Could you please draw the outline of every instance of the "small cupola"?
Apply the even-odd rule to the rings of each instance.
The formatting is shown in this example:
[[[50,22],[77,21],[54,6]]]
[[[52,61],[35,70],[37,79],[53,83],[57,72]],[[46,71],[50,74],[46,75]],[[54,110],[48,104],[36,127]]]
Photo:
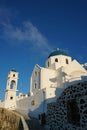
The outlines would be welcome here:
[[[71,61],[71,57],[64,51],[58,48],[57,49],[50,53],[46,62],[46,68],[53,69],[58,69],[60,67],[68,65]]]

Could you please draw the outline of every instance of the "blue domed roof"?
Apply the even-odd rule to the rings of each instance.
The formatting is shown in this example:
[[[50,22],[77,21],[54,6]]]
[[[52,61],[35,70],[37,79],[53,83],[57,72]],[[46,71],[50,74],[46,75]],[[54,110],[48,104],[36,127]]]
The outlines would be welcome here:
[[[70,56],[65,52],[65,51],[58,49],[54,51],[47,57],[49,58],[53,56],[60,55]]]
[[[14,69],[13,69],[10,71],[16,72],[18,72]]]

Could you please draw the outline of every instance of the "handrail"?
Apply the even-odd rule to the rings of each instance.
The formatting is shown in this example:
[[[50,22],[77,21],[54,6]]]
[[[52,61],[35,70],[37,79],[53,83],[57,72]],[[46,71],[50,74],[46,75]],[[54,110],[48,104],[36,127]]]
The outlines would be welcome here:
[[[29,128],[25,121],[23,116],[20,116],[23,126],[23,130],[29,130]]]

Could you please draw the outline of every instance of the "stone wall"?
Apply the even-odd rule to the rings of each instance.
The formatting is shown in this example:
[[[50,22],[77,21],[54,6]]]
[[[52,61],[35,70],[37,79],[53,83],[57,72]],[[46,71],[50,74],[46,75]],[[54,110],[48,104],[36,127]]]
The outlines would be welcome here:
[[[15,114],[12,112],[3,108],[0,108],[0,130],[23,130],[22,121],[21,123],[20,117]]]
[[[48,104],[47,109],[47,123],[50,127],[50,130],[87,130],[87,82],[83,82],[76,84],[72,86],[70,86],[64,90],[60,97],[57,99],[56,103],[52,103]]]

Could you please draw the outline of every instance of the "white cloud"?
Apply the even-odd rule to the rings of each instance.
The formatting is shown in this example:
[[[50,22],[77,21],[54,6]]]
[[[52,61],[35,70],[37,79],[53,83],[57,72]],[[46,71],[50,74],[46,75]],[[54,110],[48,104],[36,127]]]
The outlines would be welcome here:
[[[34,48],[35,50],[35,48],[38,49],[44,53],[45,51],[47,54],[47,51],[51,51],[51,47],[49,46],[48,41],[45,37],[46,36],[43,36],[41,32],[29,21],[25,22],[23,22],[20,26],[16,26],[8,22],[8,23],[3,22],[2,24],[1,22],[1,25],[3,29],[3,31],[2,36],[6,39],[11,41],[12,44],[12,40],[15,44],[21,43],[22,44],[28,44],[28,47],[30,47],[30,46]]]

